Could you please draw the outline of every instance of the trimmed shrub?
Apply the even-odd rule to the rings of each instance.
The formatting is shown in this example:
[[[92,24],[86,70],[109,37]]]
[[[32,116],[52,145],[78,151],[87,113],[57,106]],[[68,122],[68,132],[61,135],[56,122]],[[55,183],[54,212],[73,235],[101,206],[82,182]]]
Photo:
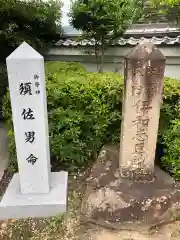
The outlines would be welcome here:
[[[6,65],[1,63],[0,66],[0,118],[2,118],[2,109],[3,99],[6,93],[8,85],[7,74]]]
[[[102,146],[108,142],[119,142],[122,110],[123,78],[117,73],[89,73],[82,68],[79,64],[69,63],[48,62],[46,65],[46,81],[47,97],[49,121],[49,128],[52,159],[58,164],[65,167],[69,170],[73,170],[87,165],[92,156],[98,152]],[[161,111],[159,134],[158,140],[160,143],[164,142],[163,137],[166,134],[172,123],[177,117],[177,107],[179,103],[180,89],[180,80],[165,78],[163,103]],[[3,109],[4,115],[6,117],[9,130],[10,141],[9,145],[9,149],[11,156],[11,166],[16,166],[16,155],[13,129],[11,117],[11,112],[9,94],[7,94],[5,98]],[[167,150],[166,155],[168,151],[167,143],[165,146]],[[163,157],[163,161],[166,165],[166,162]]]
[[[50,136],[53,155],[58,159],[69,167],[73,168],[82,166],[87,163],[91,156],[99,150],[104,143],[115,139],[120,126],[119,121],[121,114],[122,85],[123,79],[117,74],[107,74],[87,73],[83,76],[62,76],[57,78],[55,76],[47,83],[49,122]]]
[[[180,80],[165,77],[164,88],[163,99],[163,103],[161,107],[160,127],[160,133],[163,134],[165,130],[169,128],[169,125],[171,121],[172,120],[179,116],[178,113],[177,107],[179,106],[180,96]]]
[[[162,140],[162,141],[164,145],[164,155],[162,158],[162,164],[165,169],[173,175],[176,180],[180,180],[180,107],[178,104],[174,109],[175,112],[176,110],[176,118],[171,121],[169,125],[169,128],[167,128],[163,135]]]
[[[68,76],[71,72],[74,76],[74,74],[81,74],[87,72],[83,66],[79,63],[75,63],[71,62],[68,63],[64,62],[60,62],[48,61],[47,63],[46,61],[45,68],[46,76],[50,74],[68,74]]]
[[[173,120],[170,126],[170,127],[163,136],[164,143],[165,147],[164,152],[165,153],[162,159],[162,164],[168,172],[169,172],[174,176],[176,180],[180,180],[180,119],[176,119],[174,120]]]
[[[46,69],[47,75],[46,84],[48,108],[49,122],[49,130],[51,147],[52,159],[67,167],[69,171],[85,165],[94,153],[95,154],[102,147],[104,143],[111,141],[117,141],[119,137],[120,126],[121,108],[123,78],[118,75],[120,74],[108,73],[101,74],[95,73],[87,73],[82,67],[78,68],[79,64],[65,64],[65,71],[59,72],[58,69],[61,69],[62,62],[53,67],[51,63],[46,63]],[[10,139],[9,148],[11,159],[11,166],[16,166],[16,158],[13,131],[10,102],[8,93],[5,98],[3,109],[4,115],[7,120],[7,124],[9,129],[9,135]],[[68,67],[70,67],[70,71],[68,71]],[[50,72],[48,70],[50,66]]]

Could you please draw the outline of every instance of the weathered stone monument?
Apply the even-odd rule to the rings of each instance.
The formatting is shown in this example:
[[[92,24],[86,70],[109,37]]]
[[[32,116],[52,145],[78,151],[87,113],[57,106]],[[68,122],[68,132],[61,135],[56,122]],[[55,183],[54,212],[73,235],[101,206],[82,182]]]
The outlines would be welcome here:
[[[150,42],[141,42],[134,50],[125,57],[125,86],[124,91],[123,112],[122,117],[123,115],[121,134],[120,159],[120,166],[121,176],[127,178],[134,180],[154,180],[154,163],[156,146],[158,130],[160,110],[160,107],[162,99],[163,83],[165,64],[165,58],[159,50]]]
[[[162,101],[163,83],[165,64],[165,59],[162,53],[151,43],[147,41],[143,41],[138,45],[126,56],[125,62],[124,96],[121,129],[121,137],[120,146],[106,146],[102,149],[96,162],[93,166],[86,182],[86,190],[81,209],[81,219],[108,227],[118,229],[136,229],[140,226],[149,228],[154,225],[159,224],[172,219],[170,213],[171,209],[179,203],[180,199],[180,193],[179,188],[171,177],[160,169],[154,166],[160,111],[160,106]]]
[[[17,154],[19,173],[14,175],[0,204],[0,219],[34,217],[43,217],[52,216],[66,211],[67,193],[67,172],[59,172],[51,173],[50,160],[48,122],[45,84],[44,61],[43,57],[25,42],[24,41],[7,59],[7,65],[9,84],[13,121]]]

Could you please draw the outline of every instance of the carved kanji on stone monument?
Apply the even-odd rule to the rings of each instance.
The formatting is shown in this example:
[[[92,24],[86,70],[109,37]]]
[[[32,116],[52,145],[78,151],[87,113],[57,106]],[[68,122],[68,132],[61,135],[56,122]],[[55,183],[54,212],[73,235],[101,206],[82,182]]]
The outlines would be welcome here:
[[[51,172],[49,138],[48,119],[45,78],[44,63],[44,58],[29,45],[25,41],[14,51],[6,58],[10,94],[12,111],[12,117],[13,123],[17,157],[18,168],[19,172],[14,174],[3,197],[0,201],[0,220],[24,218],[37,218],[53,216],[66,211],[67,199],[67,185],[68,173],[63,171],[57,172]]]
[[[156,146],[160,111],[160,107],[162,99],[163,81],[165,65],[165,58],[161,52],[151,43],[147,41],[143,41],[128,54],[125,59],[125,75],[124,92],[123,113],[123,117],[121,129],[120,165],[120,170],[122,178],[128,178],[134,180],[153,180],[154,176],[154,163]]]

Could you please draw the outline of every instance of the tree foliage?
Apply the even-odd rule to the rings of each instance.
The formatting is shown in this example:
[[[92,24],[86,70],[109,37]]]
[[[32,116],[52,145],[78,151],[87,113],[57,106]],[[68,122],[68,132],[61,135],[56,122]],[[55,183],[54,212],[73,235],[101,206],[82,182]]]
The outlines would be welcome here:
[[[160,12],[164,13],[167,18],[168,18],[170,22],[174,22],[175,23],[179,26],[180,26],[180,0],[149,0],[152,5],[153,6],[159,10]]]
[[[70,22],[73,26],[75,28],[83,31],[83,37],[86,39],[94,39],[95,43],[95,49],[96,60],[101,63],[101,68],[98,70],[102,71],[102,68],[104,60],[104,53],[113,40],[118,37],[123,35],[124,31],[135,21],[141,16],[142,10],[142,0],[76,0],[72,2],[69,17],[70,15]]]
[[[1,51],[1,59],[6,57],[10,52],[22,42],[25,41],[29,43],[34,47],[41,47],[45,44],[52,41],[56,37],[57,33],[57,26],[60,27],[61,11],[61,2],[58,0],[51,0],[47,1],[39,0],[0,0],[0,44],[1,48],[4,52],[3,55]]]

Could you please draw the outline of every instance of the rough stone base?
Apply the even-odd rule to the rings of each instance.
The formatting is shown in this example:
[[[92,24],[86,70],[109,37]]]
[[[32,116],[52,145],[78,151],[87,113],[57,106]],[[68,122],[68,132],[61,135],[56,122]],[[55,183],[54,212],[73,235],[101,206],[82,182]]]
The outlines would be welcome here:
[[[21,218],[37,218],[54,216],[58,214],[62,213],[66,211],[67,201],[67,186],[68,172],[56,172],[51,174],[51,189],[49,194],[36,194],[22,195],[20,191],[20,186],[19,175],[17,174],[14,175],[7,189],[5,194],[0,203],[0,220],[14,219]]]
[[[118,166],[118,161],[119,157],[118,148],[114,146],[109,146],[103,148],[96,162],[92,168],[90,175],[86,181],[87,185],[84,199],[81,208],[81,220],[96,223],[100,225],[116,229],[135,229],[139,226],[143,226],[149,228],[155,225],[161,224],[165,221],[171,221],[171,209],[175,208],[180,210],[179,204],[180,200],[180,187],[178,183],[175,183],[171,177],[160,169],[156,167],[155,170],[155,177],[154,181],[148,182],[134,182],[127,179],[121,179],[120,176]]]

